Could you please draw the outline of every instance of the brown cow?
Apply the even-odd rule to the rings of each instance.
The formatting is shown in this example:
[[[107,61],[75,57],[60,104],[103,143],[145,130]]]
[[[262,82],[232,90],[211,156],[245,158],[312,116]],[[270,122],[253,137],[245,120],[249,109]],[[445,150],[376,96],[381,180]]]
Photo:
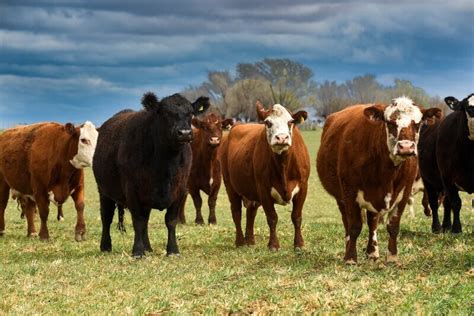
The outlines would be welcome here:
[[[221,184],[221,170],[220,163],[217,156],[219,147],[222,137],[222,129],[233,125],[233,119],[222,119],[214,113],[210,113],[202,119],[192,118],[192,124],[195,128],[193,130],[193,142],[191,143],[192,151],[192,165],[190,175],[188,181],[188,190],[193,200],[193,203],[196,209],[196,214],[195,223],[202,225],[204,222],[201,210],[202,202],[200,191],[202,191],[208,195],[209,216],[208,221],[209,224],[217,224],[215,210],[217,197]],[[184,199],[181,206],[179,217],[181,223],[185,223],[185,212],[184,208],[186,199]]]
[[[4,233],[5,226],[4,219],[4,214],[8,201],[10,189],[16,198],[23,199],[20,203],[24,205],[28,224],[28,237],[37,234],[34,224],[35,208],[38,207],[41,220],[40,238],[44,240],[49,238],[47,223],[50,201],[58,205],[62,205],[71,194],[77,211],[77,222],[75,230],[75,240],[80,241],[85,239],[85,225],[83,216],[84,206],[84,176],[82,168],[90,166],[95,148],[98,134],[92,123],[87,122],[79,127],[75,127],[70,123],[63,125],[56,123],[41,123],[9,129],[0,135],[0,236]]]
[[[298,249],[303,247],[304,243],[301,233],[302,209],[306,198],[310,168],[309,154],[299,130],[294,126],[308,117],[306,111],[300,111],[292,115],[283,106],[276,104],[270,109],[266,111],[260,102],[257,102],[258,119],[265,124],[244,124],[234,126],[222,143],[221,163],[224,181],[231,206],[232,215],[236,228],[236,246],[249,245],[255,244],[253,227],[257,209],[261,204],[265,212],[270,230],[270,235],[268,246],[271,250],[279,250],[279,243],[276,233],[276,227],[278,219],[274,204],[287,205],[291,200],[293,204],[291,217],[295,229],[294,248]],[[241,226],[241,212],[242,200],[247,210],[246,234],[244,238]]]
[[[329,116],[324,127],[317,159],[317,168],[320,179],[324,187],[336,200],[341,213],[345,229],[346,247],[344,260],[349,264],[355,264],[357,260],[356,242],[362,227],[361,211],[367,210],[367,223],[369,227],[369,239],[366,251],[369,258],[377,259],[379,255],[376,230],[381,217],[388,213],[387,228],[389,235],[387,262],[397,262],[397,240],[401,215],[408,200],[417,171],[416,148],[421,121],[441,114],[441,110],[436,108],[425,110],[414,105],[412,100],[404,97],[394,99],[391,105],[354,105]]]

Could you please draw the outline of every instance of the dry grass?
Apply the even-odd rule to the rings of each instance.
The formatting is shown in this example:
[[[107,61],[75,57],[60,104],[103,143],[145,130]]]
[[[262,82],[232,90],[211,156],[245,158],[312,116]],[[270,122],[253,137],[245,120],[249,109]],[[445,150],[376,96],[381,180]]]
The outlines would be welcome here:
[[[319,132],[303,132],[312,157],[312,168],[310,190],[304,210],[303,235],[307,244],[303,253],[294,253],[292,248],[293,230],[290,218],[290,207],[277,207],[280,218],[278,229],[282,249],[274,254],[266,249],[268,230],[263,212],[259,211],[256,222],[256,247],[234,248],[234,229],[225,190],[222,188],[218,201],[218,227],[200,227],[190,224],[178,227],[181,257],[165,257],[166,229],[164,225],[164,214],[156,211],[152,214],[150,236],[155,252],[141,260],[132,259],[130,255],[133,239],[130,217],[126,214],[127,232],[124,236],[113,230],[113,252],[105,254],[99,253],[100,225],[98,197],[92,173],[87,171],[87,192],[86,219],[88,227],[88,241],[76,243],[73,237],[75,214],[71,201],[65,205],[65,222],[56,222],[53,209],[49,222],[52,239],[48,243],[26,238],[26,224],[21,218],[13,200],[9,205],[6,218],[7,226],[6,235],[0,239],[0,314],[71,313],[95,314],[100,313],[153,313],[170,312],[182,314],[195,313],[286,313],[318,311],[365,313],[435,313],[474,314],[474,268],[473,217],[470,207],[470,198],[464,194],[462,216],[464,233],[458,237],[449,234],[433,235],[430,231],[430,220],[422,215],[421,206],[417,208],[417,218],[403,217],[399,244],[401,266],[386,265],[383,260],[375,262],[365,259],[363,253],[367,238],[367,230],[365,226],[358,246],[360,261],[358,266],[345,266],[342,260],[344,247],[343,226],[334,200],[324,192],[318,180],[314,163],[320,136]],[[387,234],[380,229],[379,238],[381,254],[386,250]],[[188,198],[187,211],[188,222],[193,219],[192,203]]]

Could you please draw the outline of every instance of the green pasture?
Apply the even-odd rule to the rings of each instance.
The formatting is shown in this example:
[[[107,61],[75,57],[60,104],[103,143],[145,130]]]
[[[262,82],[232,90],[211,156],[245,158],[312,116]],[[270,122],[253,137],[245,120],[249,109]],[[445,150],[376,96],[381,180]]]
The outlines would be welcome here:
[[[303,212],[303,235],[306,244],[303,253],[293,252],[293,228],[290,216],[291,206],[278,207],[279,221],[277,228],[282,250],[273,253],[267,249],[268,229],[263,211],[259,210],[256,221],[256,246],[235,249],[234,242],[235,232],[224,187],[221,188],[217,206],[218,226],[197,226],[193,224],[194,212],[190,197],[186,206],[188,223],[177,228],[181,257],[165,257],[166,231],[163,212],[152,212],[149,232],[154,252],[137,261],[130,256],[133,240],[133,229],[128,212],[125,219],[127,230],[123,235],[114,229],[112,233],[113,252],[104,254],[99,251],[101,229],[98,194],[91,170],[86,171],[86,207],[87,241],[80,243],[74,241],[75,210],[70,199],[64,207],[65,221],[56,222],[56,209],[51,207],[49,223],[51,241],[44,242],[26,237],[26,222],[20,218],[20,213],[15,202],[11,200],[6,211],[6,233],[0,240],[0,314],[129,314],[162,313],[191,314],[266,313],[277,312],[282,314],[317,311],[343,313],[399,313],[474,314],[474,240],[473,236],[474,216],[471,210],[471,197],[463,195],[462,223],[464,232],[457,236],[447,234],[433,235],[430,230],[431,219],[424,216],[417,196],[416,219],[404,214],[399,241],[399,265],[386,265],[384,257],[387,247],[387,233],[383,227],[379,227],[380,260],[375,262],[366,259],[364,253],[368,233],[365,225],[358,244],[359,263],[356,267],[343,264],[344,244],[343,225],[335,202],[321,187],[316,173],[315,160],[320,138],[320,131],[308,131],[303,134],[311,156],[312,165],[309,192]],[[205,202],[204,214],[207,221],[208,208]]]

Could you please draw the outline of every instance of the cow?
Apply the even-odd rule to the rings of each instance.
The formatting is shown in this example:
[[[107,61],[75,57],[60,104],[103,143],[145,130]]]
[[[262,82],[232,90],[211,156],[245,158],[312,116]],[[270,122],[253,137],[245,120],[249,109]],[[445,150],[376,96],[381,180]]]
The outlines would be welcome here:
[[[254,221],[258,207],[262,206],[265,213],[270,231],[268,246],[271,251],[278,250],[280,246],[276,231],[278,219],[274,204],[286,205],[292,201],[292,209],[291,218],[295,229],[294,240],[294,247],[296,251],[304,246],[304,241],[301,233],[302,211],[307,193],[310,170],[310,161],[308,152],[300,132],[296,126],[304,121],[307,117],[307,112],[300,111],[293,114],[280,104],[275,104],[268,110],[257,100],[256,105],[258,118],[262,124],[243,124],[234,126],[222,143],[221,162],[223,177],[236,230],[235,246],[239,247],[245,245],[254,245]],[[241,226],[242,202],[246,208],[246,232],[244,237]]]
[[[8,202],[10,190],[15,198],[19,199],[24,208],[28,223],[27,236],[36,236],[34,221],[36,206],[38,209],[41,221],[39,236],[42,241],[50,238],[47,223],[50,201],[60,207],[70,195],[74,201],[77,214],[77,221],[75,229],[75,241],[85,240],[86,227],[84,220],[84,175],[83,168],[91,166],[98,133],[93,124],[88,121],[77,127],[70,123],[63,125],[58,123],[50,122],[17,127],[7,130],[0,135],[0,236],[5,232],[4,212]]]
[[[148,234],[148,223],[151,209],[166,210],[165,221],[168,232],[167,255],[179,254],[175,231],[178,215],[178,209],[184,199],[191,165],[192,155],[190,143],[193,137],[191,127],[192,116],[205,112],[210,105],[208,97],[200,97],[193,104],[177,93],[159,100],[152,92],[147,92],[142,99],[143,109],[138,111],[128,110],[121,111],[106,121],[101,127],[93,162],[93,169],[100,197],[100,209],[102,225],[102,235],[99,249],[104,252],[112,250],[110,227],[116,207],[130,209],[135,234],[132,255],[139,258],[152,251]]]
[[[422,193],[422,204],[424,212],[424,214],[428,217],[432,216],[431,215],[431,210],[429,206],[428,198],[419,169],[418,167],[417,177],[416,175],[416,177],[412,187],[412,191],[409,199],[407,203],[409,207],[409,213],[412,218],[415,218],[415,211],[414,209],[415,197],[418,193]]]
[[[222,137],[222,130],[233,125],[233,119],[222,119],[214,113],[210,113],[201,119],[195,118],[192,119],[193,130],[192,155],[192,165],[188,183],[188,190],[192,198],[196,211],[195,224],[204,225],[204,222],[201,210],[202,202],[200,191],[202,191],[208,195],[208,201],[209,211],[208,224],[217,224],[215,210],[217,197],[221,184],[221,170],[220,163],[218,159],[218,150]],[[185,223],[185,199],[180,208],[180,213],[179,218],[181,223]]]
[[[367,210],[367,223],[369,227],[369,239],[366,253],[368,257],[375,260],[379,258],[377,238],[377,226],[382,216],[388,215],[387,228],[389,235],[387,262],[397,262],[397,240],[401,216],[409,198],[417,172],[416,147],[421,123],[429,118],[440,115],[440,109],[434,108],[426,110],[415,105],[411,99],[406,97],[392,99],[392,104],[361,104],[348,107],[329,116],[324,126],[317,158],[317,170],[322,184],[326,191],[335,198],[342,217],[345,230],[345,254],[344,259],[347,264],[357,264],[356,242],[362,228],[361,212]]]
[[[423,127],[420,137],[419,147],[420,155],[420,170],[428,195],[429,203],[433,213],[432,226],[432,232],[437,233],[450,231],[455,234],[463,232],[460,219],[461,200],[459,196],[459,190],[470,194],[474,193],[474,150],[474,94],[471,94],[461,101],[451,96],[445,98],[445,102],[454,111],[443,119],[430,126]],[[444,210],[443,224],[440,225],[438,214],[439,198],[444,194],[443,202]],[[453,221],[451,224],[451,210],[453,214]]]

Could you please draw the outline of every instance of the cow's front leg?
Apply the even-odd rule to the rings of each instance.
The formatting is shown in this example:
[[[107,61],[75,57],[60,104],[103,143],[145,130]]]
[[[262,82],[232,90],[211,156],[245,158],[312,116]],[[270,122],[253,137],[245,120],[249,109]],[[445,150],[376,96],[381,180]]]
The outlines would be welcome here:
[[[369,236],[368,243],[366,251],[367,257],[370,259],[377,260],[379,257],[379,253],[377,235],[377,228],[379,220],[378,214],[375,213],[370,211],[367,211],[367,222],[369,229]]]
[[[168,208],[165,217],[165,223],[168,231],[167,252],[167,256],[175,255],[179,255],[179,249],[177,244],[176,233],[176,225],[178,221],[178,210],[180,203],[185,196],[181,196]]]
[[[293,206],[292,210],[291,217],[294,227],[294,250],[300,250],[304,245],[304,240],[302,236],[301,230],[302,218],[302,211],[304,203],[306,198],[307,192],[307,184],[301,186],[299,192],[294,196],[293,201]]]
[[[386,227],[389,234],[388,249],[387,255],[386,259],[387,263],[398,263],[398,257],[397,240],[399,232],[400,226],[400,221],[401,217],[400,206],[397,212],[389,219]]]
[[[48,240],[49,238],[49,233],[47,225],[47,223],[49,212],[49,196],[47,192],[42,192],[44,193],[36,193],[34,197],[37,205],[40,217],[41,223],[40,230],[39,234],[40,240]]]
[[[345,208],[346,206],[345,216],[347,216],[347,225],[346,248],[344,260],[345,260],[346,264],[357,264],[357,250],[356,246],[357,244],[357,239],[359,236],[362,228],[361,209],[359,205],[355,201],[355,199],[348,199],[344,202]]]
[[[268,243],[268,248],[272,251],[277,251],[280,247],[279,241],[277,235],[276,229],[278,221],[278,216],[275,209],[273,202],[268,199],[264,199],[266,200],[262,201],[262,206],[265,212],[270,232],[269,242]]]
[[[75,228],[75,241],[80,242],[86,240],[86,226],[84,218],[84,206],[85,208],[84,199],[84,189],[83,185],[79,185],[74,191],[71,195],[74,202],[77,213],[77,220]]]

